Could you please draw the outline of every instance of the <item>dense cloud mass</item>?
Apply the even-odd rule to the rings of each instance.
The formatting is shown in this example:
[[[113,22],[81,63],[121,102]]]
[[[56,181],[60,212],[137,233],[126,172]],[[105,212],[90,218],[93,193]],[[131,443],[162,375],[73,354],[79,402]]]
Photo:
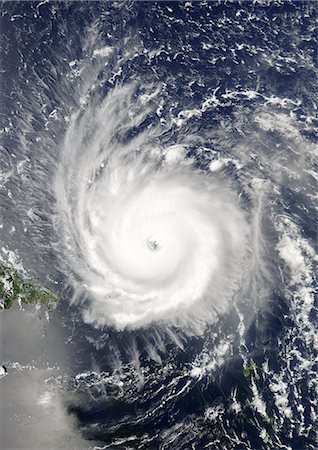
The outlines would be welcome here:
[[[194,161],[186,157],[186,142],[173,146],[158,146],[160,135],[167,131],[165,126],[148,128],[125,143],[125,137],[149,115],[151,107],[133,96],[133,86],[117,88],[95,107],[88,106],[84,113],[73,116],[63,146],[56,184],[58,212],[66,253],[70,268],[75,275],[75,287],[90,297],[90,304],[84,312],[84,319],[99,326],[113,324],[118,328],[145,326],[154,321],[164,321],[180,326],[188,326],[192,322],[211,323],[219,312],[225,311],[234,301],[245,267],[243,259],[247,242],[247,226],[238,196],[225,178],[211,172],[207,173],[194,167]]]

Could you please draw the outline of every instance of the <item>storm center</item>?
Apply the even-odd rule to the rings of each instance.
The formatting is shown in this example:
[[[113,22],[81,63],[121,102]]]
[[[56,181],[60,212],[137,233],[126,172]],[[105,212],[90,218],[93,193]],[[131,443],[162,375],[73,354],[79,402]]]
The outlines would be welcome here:
[[[147,240],[147,244],[150,250],[155,251],[159,250],[161,248],[161,244],[159,240],[155,237],[153,236],[149,236]]]

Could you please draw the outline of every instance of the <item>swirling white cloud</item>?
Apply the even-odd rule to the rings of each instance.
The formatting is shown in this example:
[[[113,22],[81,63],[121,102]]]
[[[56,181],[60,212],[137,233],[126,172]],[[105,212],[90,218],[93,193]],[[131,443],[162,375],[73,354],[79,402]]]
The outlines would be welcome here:
[[[149,112],[146,106],[133,96],[134,86],[116,87],[100,104],[86,107],[72,117],[61,152],[55,186],[57,205],[57,217],[67,265],[74,275],[75,299],[84,297],[83,314],[85,320],[99,327],[111,325],[119,329],[143,327],[159,322],[185,327],[198,323],[205,324],[214,321],[218,314],[227,310],[233,302],[244,268],[243,264],[247,235],[247,226],[238,197],[224,177],[197,169],[185,155],[183,143],[166,148],[158,147],[159,128],[147,128],[129,139],[129,133],[139,125]]]

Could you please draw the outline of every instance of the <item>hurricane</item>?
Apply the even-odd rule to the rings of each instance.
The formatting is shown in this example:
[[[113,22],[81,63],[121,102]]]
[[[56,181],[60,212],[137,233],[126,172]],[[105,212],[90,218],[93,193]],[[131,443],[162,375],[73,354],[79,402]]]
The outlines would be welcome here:
[[[4,449],[179,450],[316,450],[318,433],[317,252],[317,138],[316,90],[317,68],[316,3],[307,1],[276,0],[192,2],[150,1],[51,1],[2,2],[0,48],[4,65],[0,90],[0,267],[1,347],[0,376],[3,387],[0,446]]]
[[[154,322],[167,322],[181,327],[198,326],[214,321],[218,314],[227,310],[234,303],[244,272],[244,255],[246,251],[248,227],[238,194],[226,178],[198,168],[186,157],[189,142],[181,142],[171,146],[160,146],[160,135],[166,131],[167,126],[155,126],[138,132],[137,128],[151,112],[151,106],[133,97],[134,86],[118,86],[99,103],[72,117],[63,146],[56,180],[57,212],[70,269],[74,273],[75,289],[90,298],[89,305],[84,310],[84,319],[99,326],[111,324],[120,329],[146,326]],[[126,138],[135,130],[131,140]]]

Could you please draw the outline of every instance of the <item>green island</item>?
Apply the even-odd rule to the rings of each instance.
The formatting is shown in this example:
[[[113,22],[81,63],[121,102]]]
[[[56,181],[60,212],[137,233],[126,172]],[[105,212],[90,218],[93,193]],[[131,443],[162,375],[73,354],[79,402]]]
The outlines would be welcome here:
[[[248,378],[254,375],[257,381],[260,378],[258,373],[257,371],[258,367],[256,363],[252,360],[254,359],[250,359],[250,362],[243,365],[243,373],[244,377]]]
[[[58,298],[47,289],[37,286],[31,279],[26,279],[19,273],[15,269],[7,267],[0,262],[0,309],[8,309],[12,306],[14,302],[19,301],[26,304],[38,304],[45,305],[50,310],[54,309]]]

